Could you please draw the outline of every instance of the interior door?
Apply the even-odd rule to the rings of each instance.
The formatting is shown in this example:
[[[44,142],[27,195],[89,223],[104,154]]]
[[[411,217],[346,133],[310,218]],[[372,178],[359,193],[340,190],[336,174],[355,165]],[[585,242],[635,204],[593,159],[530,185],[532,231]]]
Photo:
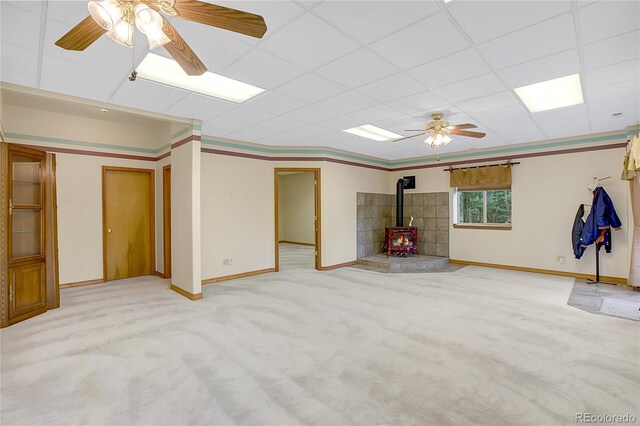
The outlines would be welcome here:
[[[8,320],[10,324],[21,321],[46,311],[45,232],[45,186],[44,182],[45,170],[45,153],[20,147],[13,146],[8,149],[9,167],[9,182],[8,189],[9,197],[8,270]]]
[[[104,278],[108,281],[152,274],[155,268],[154,255],[154,188],[153,170],[109,167],[103,167],[103,212]]]

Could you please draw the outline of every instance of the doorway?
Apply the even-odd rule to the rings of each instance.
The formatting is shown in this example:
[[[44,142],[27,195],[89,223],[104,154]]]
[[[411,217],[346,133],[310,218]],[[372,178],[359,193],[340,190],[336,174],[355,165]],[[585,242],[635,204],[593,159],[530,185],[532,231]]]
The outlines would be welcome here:
[[[155,227],[154,204],[154,176],[155,170],[104,166],[102,170],[103,210],[103,279],[107,281],[153,274],[155,267],[155,244],[154,231]]]
[[[286,256],[288,266],[303,267],[307,265],[305,259],[310,259],[308,266],[321,271],[321,203],[320,168],[274,168],[275,228],[275,270],[279,272],[281,259],[285,259],[281,254]]]
[[[164,278],[171,278],[171,165],[167,165],[163,167],[163,246],[163,255],[164,267],[163,274]]]

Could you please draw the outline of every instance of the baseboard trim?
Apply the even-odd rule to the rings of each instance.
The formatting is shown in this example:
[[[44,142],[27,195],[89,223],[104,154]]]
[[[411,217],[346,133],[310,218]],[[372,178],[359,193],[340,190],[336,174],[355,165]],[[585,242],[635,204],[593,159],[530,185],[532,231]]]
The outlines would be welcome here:
[[[167,278],[163,272],[160,272],[156,270],[157,271],[154,271],[153,275],[159,276],[160,277],[164,279],[166,279]]]
[[[89,280],[69,283],[59,284],[59,288],[61,289],[77,287],[93,285],[98,284],[102,284],[106,282],[104,279],[100,278],[100,279]]]
[[[194,294],[191,293],[179,287],[172,284],[171,283],[170,288],[170,289],[187,298],[193,301],[200,300],[204,299],[202,293]]]
[[[323,266],[319,269],[322,271],[327,271],[337,269],[339,268],[353,266],[357,264],[356,260],[339,264],[338,264],[326,266]]]
[[[212,284],[214,283],[231,280],[235,279],[248,277],[267,273],[276,272],[276,268],[268,268],[264,269],[235,274],[230,275],[211,278],[202,280],[202,285]]]
[[[281,240],[283,241],[279,241],[279,243],[283,243],[290,244],[308,246],[315,246],[315,243],[308,243],[291,241],[285,240]]]
[[[449,263],[455,264],[486,267],[511,270],[526,272],[560,276],[568,277],[583,280],[591,280],[595,279],[595,275],[570,272],[544,269],[508,265],[469,261],[450,259]],[[600,280],[613,283],[627,285],[627,278],[607,276],[600,276]]]

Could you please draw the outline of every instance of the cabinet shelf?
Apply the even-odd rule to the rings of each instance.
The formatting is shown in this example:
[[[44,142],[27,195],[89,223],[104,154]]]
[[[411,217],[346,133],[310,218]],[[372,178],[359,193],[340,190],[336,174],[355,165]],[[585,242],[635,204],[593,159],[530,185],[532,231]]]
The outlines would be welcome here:
[[[17,180],[13,180],[10,182],[14,183],[29,184],[38,185],[41,183],[38,181],[31,181]]]
[[[12,234],[24,234],[37,233],[40,231],[36,230],[19,230],[17,231],[12,231]]]

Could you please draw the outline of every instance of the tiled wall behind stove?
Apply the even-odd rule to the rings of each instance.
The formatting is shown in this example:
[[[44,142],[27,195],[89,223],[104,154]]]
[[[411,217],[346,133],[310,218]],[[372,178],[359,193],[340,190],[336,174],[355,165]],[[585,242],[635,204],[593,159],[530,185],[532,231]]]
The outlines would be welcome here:
[[[369,256],[375,254],[382,253],[385,235],[385,227],[392,226],[392,204],[395,196],[391,194],[361,193],[357,193],[357,252],[358,258]]]
[[[450,196],[449,192],[439,192],[437,193],[416,193],[404,194],[404,226],[408,226],[411,215],[414,219],[413,226],[418,227],[418,236],[419,244],[418,248],[421,254],[448,257],[449,255],[449,200]],[[395,225],[395,194],[392,198],[392,221]]]

